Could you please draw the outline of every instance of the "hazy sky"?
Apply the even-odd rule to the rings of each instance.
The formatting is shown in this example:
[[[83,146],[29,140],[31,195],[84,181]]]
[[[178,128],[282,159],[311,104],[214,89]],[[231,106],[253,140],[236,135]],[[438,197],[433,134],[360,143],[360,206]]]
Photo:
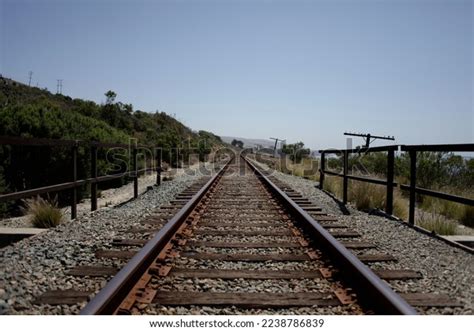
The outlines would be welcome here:
[[[473,76],[473,1],[403,1],[180,1],[44,1],[0,0],[0,72],[5,76],[24,82],[28,82],[28,71],[33,70],[33,84],[56,92],[56,78],[63,78],[63,94],[103,102],[105,92],[110,89],[118,93],[118,100],[132,104],[138,109],[151,112],[157,110],[173,114],[191,128],[209,130],[217,134],[255,138],[282,137],[292,141],[301,140],[313,148],[343,147],[345,140],[342,134],[346,130],[396,136],[398,143],[465,143],[474,141]]]

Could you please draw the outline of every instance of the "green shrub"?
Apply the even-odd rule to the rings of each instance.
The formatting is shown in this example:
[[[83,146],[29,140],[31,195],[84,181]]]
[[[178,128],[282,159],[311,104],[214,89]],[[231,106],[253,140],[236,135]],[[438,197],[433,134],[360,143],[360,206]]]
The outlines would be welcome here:
[[[57,199],[53,199],[52,201],[48,201],[38,196],[38,197],[30,199],[25,200],[25,206],[24,211],[30,216],[30,220],[33,225],[38,228],[48,228],[55,227],[62,223],[63,219],[63,213],[58,207]]]

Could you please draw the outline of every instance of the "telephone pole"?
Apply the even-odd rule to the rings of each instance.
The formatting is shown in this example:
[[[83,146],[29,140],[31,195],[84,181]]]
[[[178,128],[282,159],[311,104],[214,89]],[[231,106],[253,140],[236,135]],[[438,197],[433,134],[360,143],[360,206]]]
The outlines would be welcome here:
[[[365,144],[364,148],[369,148],[371,143],[375,141],[377,139],[386,140],[390,140],[394,141],[396,137],[392,136],[383,136],[371,135],[370,133],[366,134],[356,133],[351,133],[345,132],[344,135],[349,136],[354,136],[361,137],[365,139]]]
[[[271,137],[268,139],[275,140],[274,151],[274,155],[276,158],[276,152],[278,141],[282,142],[286,140],[278,138],[273,138]]]

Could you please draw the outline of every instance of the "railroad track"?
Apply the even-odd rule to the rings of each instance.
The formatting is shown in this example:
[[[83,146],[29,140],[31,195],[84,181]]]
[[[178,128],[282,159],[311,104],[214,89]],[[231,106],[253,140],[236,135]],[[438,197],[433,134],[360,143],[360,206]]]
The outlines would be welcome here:
[[[201,307],[231,307],[236,311],[252,312],[304,308],[313,313],[388,314],[416,314],[414,306],[427,307],[454,306],[459,305],[450,298],[430,293],[395,293],[388,285],[390,281],[404,281],[422,277],[415,270],[394,270],[389,267],[394,256],[378,253],[375,246],[363,240],[358,233],[337,223],[337,219],[322,212],[319,207],[243,158],[230,160],[215,176],[205,178],[180,194],[169,205],[161,207],[151,218],[144,221],[144,228],[130,228],[127,238],[113,240],[114,249],[96,251],[97,260],[112,259],[128,261],[121,269],[100,265],[79,266],[70,270],[69,274],[78,277],[93,277],[114,276],[100,292],[86,305],[80,314],[157,314],[167,307],[191,307],[198,313]],[[40,303],[51,303],[77,302],[78,298],[87,299],[91,293],[64,292],[46,293],[39,298]],[[370,264],[388,265],[386,268],[369,269]]]

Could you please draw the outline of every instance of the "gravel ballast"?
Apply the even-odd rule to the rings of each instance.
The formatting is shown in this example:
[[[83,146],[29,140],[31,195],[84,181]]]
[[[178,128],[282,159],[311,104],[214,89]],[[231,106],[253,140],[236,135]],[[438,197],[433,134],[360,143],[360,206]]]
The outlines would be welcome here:
[[[403,281],[390,281],[389,284],[397,291],[401,293],[416,292],[444,294],[462,304],[463,308],[440,308],[418,309],[420,313],[433,314],[472,314],[474,310],[474,256],[470,253],[450,245],[440,240],[419,232],[405,225],[398,221],[360,211],[354,208],[349,203],[346,207],[349,215],[343,213],[334,199],[326,193],[315,187],[317,182],[271,170],[273,176],[300,193],[320,207],[328,214],[337,216],[339,223],[345,225],[361,234],[361,239],[375,244],[377,252],[389,254],[397,258],[397,262],[371,264],[371,268],[411,269],[421,272],[423,278],[415,280]],[[267,165],[259,164],[264,169],[268,169]]]
[[[126,262],[113,259],[97,259],[94,254],[99,249],[126,249],[110,245],[113,239],[125,237],[124,233],[131,227],[145,227],[141,222],[155,212],[156,208],[172,200],[174,196],[201,177],[181,174],[172,181],[164,182],[160,187],[146,192],[137,199],[115,208],[104,208],[92,214],[85,211],[80,213],[77,220],[67,222],[59,227],[0,250],[0,314],[76,314],[86,304],[53,306],[32,304],[35,298],[46,291],[58,289],[84,290],[98,292],[111,277],[78,278],[66,275],[66,271],[75,266],[100,264],[120,268]],[[444,308],[418,309],[423,314],[473,314],[474,259],[473,255],[386,218],[361,212],[348,205],[349,215],[344,215],[333,198],[315,187],[315,182],[301,178],[274,172],[275,177],[290,186],[320,207],[328,214],[337,216],[341,223],[363,235],[360,239],[375,244],[378,248],[363,251],[367,253],[387,253],[397,258],[397,262],[371,264],[372,269],[411,269],[421,272],[424,278],[407,281],[389,281],[392,288],[401,293],[416,292],[445,294],[462,304],[463,308]],[[326,288],[324,280],[286,281],[268,280],[241,280],[224,281],[217,279],[188,279],[177,278],[156,283],[169,290],[205,291],[209,289],[258,292],[272,291],[283,292],[302,291],[306,288],[315,292]],[[239,309],[232,307],[217,308],[213,307],[168,307],[156,305],[146,309],[145,313],[155,314],[360,314],[356,307],[296,308],[275,310]],[[314,270],[321,266],[311,262],[276,262],[271,264],[218,261],[209,262],[190,258],[180,258],[175,261],[176,266],[191,268],[260,269],[264,267],[270,270]],[[226,253],[234,252],[257,253],[295,252],[295,249],[230,249],[208,248],[207,251]],[[229,238],[235,241],[268,241],[270,237],[257,236]],[[197,235],[192,239],[220,241],[224,239],[218,236]],[[127,234],[125,238],[146,238],[144,234]],[[290,237],[278,237],[278,240],[290,241]],[[198,252],[205,251],[201,248],[194,249]]]
[[[123,237],[123,233],[131,227],[140,227],[140,222],[154,212],[156,208],[172,200],[174,196],[200,178],[201,174],[189,174],[182,172],[174,176],[174,180],[163,182],[161,186],[145,192],[136,199],[117,207],[100,209],[93,213],[82,211],[76,220],[66,222],[57,227],[39,235],[18,242],[0,250],[0,314],[76,314],[86,304],[53,306],[32,304],[35,298],[46,291],[60,289],[89,290],[96,292],[102,288],[110,277],[79,278],[66,275],[67,270],[79,265],[90,265],[99,264],[118,267],[125,265],[124,261],[109,259],[97,259],[94,252],[100,249],[118,249],[110,244],[114,238]],[[136,235],[137,238],[145,235]]]

